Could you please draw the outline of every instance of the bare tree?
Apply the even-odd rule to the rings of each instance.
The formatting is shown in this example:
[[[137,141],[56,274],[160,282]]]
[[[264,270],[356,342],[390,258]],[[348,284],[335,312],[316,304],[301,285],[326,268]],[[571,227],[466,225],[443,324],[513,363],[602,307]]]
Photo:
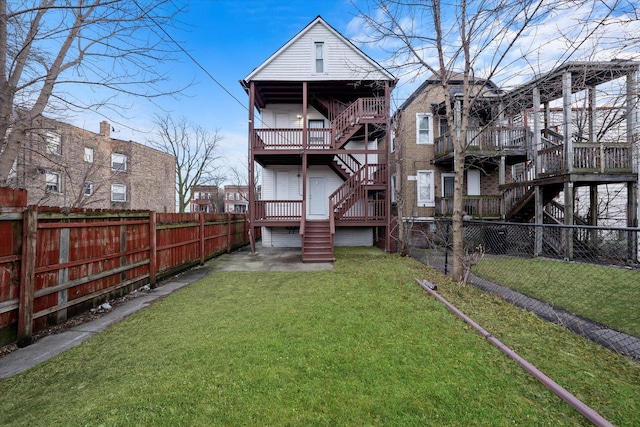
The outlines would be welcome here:
[[[159,70],[158,63],[170,59],[173,53],[166,41],[167,35],[162,29],[173,27],[175,15],[183,8],[174,0],[149,1],[145,0],[26,0],[11,2],[0,0],[0,184],[6,183],[19,151],[20,142],[26,138],[32,123],[45,112],[52,114],[85,109],[106,108],[118,112],[114,97],[123,94],[148,98],[175,93],[159,87],[166,78]],[[93,100],[81,99],[72,93],[81,90],[87,95],[86,85],[91,86],[100,99]]]
[[[178,199],[178,212],[184,212],[192,199],[192,187],[199,184],[210,184],[219,185],[224,179],[219,172],[220,168],[215,162],[221,158],[217,153],[218,143],[223,139],[218,130],[210,132],[197,125],[191,124],[184,118],[175,120],[169,115],[161,116],[157,115],[155,119],[159,140],[149,141],[150,145],[160,150],[176,156],[176,191]]]
[[[515,80],[526,70],[535,75],[545,68],[556,66],[582,52],[591,36],[603,27],[621,4],[628,5],[624,0],[597,2],[590,0],[580,0],[573,2],[549,2],[529,0],[498,0],[489,2],[482,0],[462,0],[450,2],[435,0],[420,2],[409,0],[371,0],[368,11],[359,10],[367,32],[367,41],[387,51],[390,56],[388,63],[406,76],[420,77],[429,74],[435,76],[443,91],[447,125],[453,142],[455,179],[453,205],[453,279],[460,282],[464,279],[463,214],[463,187],[466,151],[471,141],[467,134],[473,110],[481,98],[482,90],[477,90],[479,81],[491,81],[496,78]],[[536,32],[555,15],[565,13],[572,8],[589,7],[591,3],[601,13],[593,13],[593,20],[582,21],[582,26],[567,25],[545,40],[536,39]],[[544,57],[545,49],[558,49],[548,46],[560,43],[561,47],[554,58]],[[454,90],[448,82],[454,74],[463,84]]]

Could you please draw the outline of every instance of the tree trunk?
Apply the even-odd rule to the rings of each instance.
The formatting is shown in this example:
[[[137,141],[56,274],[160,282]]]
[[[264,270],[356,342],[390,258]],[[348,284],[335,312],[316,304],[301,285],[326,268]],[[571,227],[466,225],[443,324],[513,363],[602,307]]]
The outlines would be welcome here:
[[[452,227],[453,237],[453,256],[452,279],[457,282],[462,282],[463,278],[464,242],[463,219],[463,196],[464,174],[464,151],[460,149],[460,137],[454,140],[454,150],[455,154],[454,167],[455,173],[453,207]]]

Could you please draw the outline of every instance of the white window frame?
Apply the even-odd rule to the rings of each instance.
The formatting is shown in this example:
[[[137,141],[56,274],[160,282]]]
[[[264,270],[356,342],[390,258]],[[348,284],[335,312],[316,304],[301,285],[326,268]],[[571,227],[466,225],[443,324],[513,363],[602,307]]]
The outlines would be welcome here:
[[[123,172],[127,171],[127,155],[122,153],[112,153],[111,158],[111,170]],[[117,167],[114,165],[122,165],[122,167]],[[123,160],[121,161],[116,161],[118,160]]]
[[[434,170],[418,170],[416,174],[417,181],[416,185],[417,197],[417,203],[418,207],[435,207],[434,186]],[[424,178],[421,177],[426,177],[427,181],[426,183],[428,187],[427,189],[428,193],[427,197],[422,197],[423,195],[421,190]]]
[[[116,202],[126,202],[127,200],[127,190],[126,185],[122,184],[112,184],[111,187],[111,201]],[[123,198],[116,198],[113,196],[119,195],[122,194]]]
[[[94,149],[91,147],[86,147],[85,145],[84,150],[84,161],[88,163],[93,163],[94,161]]]
[[[94,185],[92,182],[88,181],[86,181],[83,186],[83,194],[86,196],[92,196],[94,193]]]
[[[45,140],[46,154],[62,155],[61,144],[61,135],[54,132],[47,131],[44,136]]]
[[[397,201],[396,193],[397,183],[397,176],[396,174],[392,174],[391,177],[391,201],[392,203],[396,203]]]
[[[395,145],[395,139],[396,137],[395,130],[392,129],[391,131],[390,140],[390,152],[394,153],[396,148]]]
[[[326,44],[324,40],[314,40],[312,47],[312,74],[327,74],[326,59]]]
[[[454,188],[455,186],[455,173],[441,173],[441,193],[442,197],[448,197],[445,193],[445,178],[454,178]],[[450,195],[453,196],[453,193]]]
[[[61,177],[60,173],[54,172],[45,172],[45,188],[47,193],[61,193]]]
[[[416,113],[416,143],[419,145],[433,145],[434,141],[433,128],[433,114],[429,113]],[[428,119],[427,124],[428,122],[427,137],[425,141],[421,137],[421,131],[420,124],[423,117]]]

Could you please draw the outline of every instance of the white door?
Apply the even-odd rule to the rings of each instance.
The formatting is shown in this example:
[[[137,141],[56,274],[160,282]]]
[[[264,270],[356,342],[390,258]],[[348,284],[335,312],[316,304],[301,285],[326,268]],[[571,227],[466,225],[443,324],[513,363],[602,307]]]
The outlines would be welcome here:
[[[310,177],[309,180],[308,196],[309,212],[309,219],[324,219],[328,218],[327,212],[328,208],[328,197],[325,192],[325,177]]]
[[[481,194],[480,185],[480,169],[469,169],[467,172],[467,195],[472,196],[478,196]]]

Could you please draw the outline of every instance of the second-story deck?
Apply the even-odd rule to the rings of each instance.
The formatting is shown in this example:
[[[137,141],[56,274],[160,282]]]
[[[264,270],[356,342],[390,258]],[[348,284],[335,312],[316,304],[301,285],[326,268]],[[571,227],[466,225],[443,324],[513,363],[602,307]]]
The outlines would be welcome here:
[[[335,150],[341,148],[344,142],[342,138],[357,126],[367,123],[383,123],[387,118],[387,106],[383,99],[377,98],[359,98],[334,118],[329,128],[260,128],[254,129],[251,144],[255,154],[268,154],[272,150],[278,150],[279,154],[287,154],[281,150],[289,150],[293,153],[303,150]]]
[[[522,157],[526,155],[528,147],[531,147],[532,139],[532,133],[528,128],[522,127],[473,127],[467,129],[466,140],[466,151],[468,155],[487,155],[492,156],[503,154]],[[435,162],[451,162],[454,150],[452,134],[447,133],[434,139]]]

